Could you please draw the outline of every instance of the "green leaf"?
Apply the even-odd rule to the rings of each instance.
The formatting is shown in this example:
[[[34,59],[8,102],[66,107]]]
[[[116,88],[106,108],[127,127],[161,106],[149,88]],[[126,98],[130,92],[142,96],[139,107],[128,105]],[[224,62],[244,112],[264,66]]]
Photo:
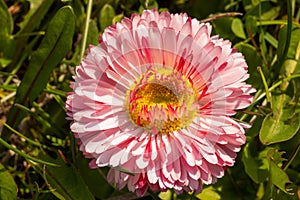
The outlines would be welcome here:
[[[115,15],[115,12],[113,7],[109,4],[105,4],[101,10],[100,13],[99,19],[100,25],[100,29],[102,33],[104,29],[112,24],[113,19]]]
[[[173,195],[171,190],[167,190],[166,192],[160,192],[158,196],[161,200],[168,200],[172,199],[172,197]]]
[[[46,86],[51,73],[53,69],[64,57],[68,53],[72,46],[72,40],[74,32],[75,24],[74,16],[72,10],[71,6],[65,6],[58,11],[49,24],[47,29],[46,34],[42,41],[40,46],[33,54],[25,74],[20,85],[17,90],[15,101],[16,104],[20,104],[26,106],[35,100],[40,93]],[[24,116],[24,112],[17,108],[13,107],[9,113],[8,118],[8,122],[13,128]]]
[[[289,59],[295,59],[295,57],[299,41],[300,41],[300,28],[295,26],[293,26],[291,36],[291,40],[289,46],[289,47],[286,58],[282,58],[284,59],[288,58]],[[278,58],[281,58],[283,56],[284,50],[287,40],[286,36],[287,34],[287,26],[284,26],[284,27],[280,29],[278,37],[278,47],[277,54]]]
[[[8,35],[1,35],[0,33],[0,66],[4,67],[8,66],[11,62],[14,55],[13,55],[15,48],[15,43],[12,36]]]
[[[266,11],[262,13],[261,18],[262,20],[275,19],[277,17],[278,17],[280,9],[280,7],[278,6],[276,7],[271,7],[271,9],[267,10]]]
[[[273,161],[276,165],[281,165],[283,161],[287,160],[284,158],[282,158],[282,155],[286,152],[280,152],[276,149],[274,148],[270,148],[272,149],[268,150],[267,155],[267,157]]]
[[[247,16],[245,20],[245,26],[248,34],[249,31],[253,37],[256,33],[258,29],[257,25],[255,24],[257,24],[257,20],[256,17],[252,16]]]
[[[253,87],[258,88],[260,87],[262,83],[260,75],[257,69],[257,67],[262,65],[262,60],[259,54],[255,48],[255,47],[252,46],[248,44],[242,43],[237,43],[239,44],[235,45],[235,48],[244,55],[247,63],[249,67],[248,70],[249,70],[249,74],[251,74],[250,78],[246,81],[249,83],[253,86]]]
[[[263,199],[263,197],[265,194],[265,188],[264,183],[260,183],[256,193],[256,197],[258,197],[255,199]]]
[[[121,14],[114,16],[113,20],[112,21],[113,25],[114,24],[121,21],[122,20],[124,16],[122,12]]]
[[[0,162],[0,199],[3,200],[7,200],[16,199],[17,197],[17,187],[16,183],[15,183],[13,178],[10,173],[6,170],[2,164]]]
[[[28,42],[29,36],[37,27],[42,26],[41,30],[42,29],[43,31],[45,27],[43,27],[45,23],[40,24],[44,18],[45,20],[45,15],[48,13],[50,8],[54,1],[55,0],[45,0],[41,1],[35,0],[31,0],[34,1],[34,5],[39,5],[38,9],[36,6],[33,7],[35,12],[34,13],[28,12],[28,17],[30,14],[30,18],[26,18],[22,24],[21,22],[21,28],[17,33],[15,37],[15,44],[16,48],[14,49],[13,56],[14,56],[12,62],[10,66],[13,67],[19,64],[19,61],[22,59],[24,52],[28,46]],[[12,70],[14,69],[9,69]]]
[[[97,45],[98,43],[99,33],[97,25],[95,21],[93,20],[92,19],[89,23],[89,28],[88,33],[87,40],[86,44],[88,45],[92,44],[93,45]]]
[[[214,187],[210,186],[205,188],[204,188],[201,193],[196,195],[197,198],[202,199],[207,199],[220,200],[222,199],[220,195]]]
[[[65,115],[65,111],[61,109],[59,109],[50,101],[45,108],[48,108],[47,112],[37,104],[38,103],[33,102],[33,107],[35,108],[35,112],[28,113],[31,114],[42,126],[43,124],[43,128],[42,130],[43,134],[54,134],[61,137],[65,137],[66,132],[65,131],[62,127],[65,122],[64,119]]]
[[[289,48],[288,48],[286,57],[284,58],[284,51],[286,43],[286,33],[287,31],[285,26],[284,28],[280,30],[279,35],[279,40],[277,56],[282,59],[286,59],[282,62],[282,65],[280,71],[280,77],[283,78],[289,76],[295,72],[297,72],[296,70],[297,68],[297,64],[299,67],[300,47],[300,29],[294,27],[294,28],[291,33],[291,39],[289,44]],[[284,91],[288,88],[289,82],[287,81],[281,85],[281,90]]]
[[[11,34],[13,29],[13,21],[12,16],[11,16],[5,3],[3,0],[0,0],[0,32],[0,36],[7,35]]]
[[[233,18],[231,17],[227,17],[229,18],[221,18],[213,21],[214,29],[212,30],[216,31],[216,33],[220,35],[220,37],[224,38],[225,39],[231,40],[235,39],[235,35],[232,30],[231,25],[232,27]]]
[[[291,162],[288,167],[287,172],[291,172],[291,168],[295,169],[299,171],[298,168],[300,165],[300,149],[297,148],[300,142],[300,131],[298,131],[298,133],[291,139],[285,142],[280,143],[280,149],[284,149],[284,150],[286,153],[286,157],[290,158],[289,159],[289,162]],[[300,183],[300,173],[293,174],[289,175],[290,178],[291,176],[293,180]],[[288,163],[285,163],[285,169],[287,164],[288,166]]]
[[[34,26],[38,26],[42,19],[43,18],[38,18],[45,14],[47,14],[42,11],[43,9],[44,11],[48,10],[50,5],[51,5],[51,1],[46,2],[42,0],[28,0],[30,7],[29,12],[24,16],[24,20],[20,23],[20,28],[23,29],[27,29],[27,27],[31,31],[36,27]],[[37,20],[35,22],[35,24],[33,20]]]
[[[260,117],[258,118],[254,121],[253,122],[251,128],[247,130],[247,135],[246,133],[247,141],[248,142],[252,142],[254,139],[255,141],[259,133],[259,129],[260,130],[263,119],[263,118]]]
[[[279,6],[275,6],[269,1],[263,1],[250,5],[245,5],[245,9],[247,10],[245,17],[247,18],[247,17],[252,15],[257,17],[257,19],[264,20],[272,20],[278,17],[280,9],[280,7]]]
[[[280,168],[274,161],[274,152],[276,155],[276,153],[280,154],[280,155],[277,156],[281,156],[281,155],[281,153],[274,149],[270,149],[268,153],[269,166],[270,178],[271,183],[272,183],[278,187],[281,190],[288,194],[289,194],[293,195],[286,189],[287,185],[291,183],[288,176],[285,172],[285,171]],[[271,154],[273,155],[270,155]]]
[[[14,41],[12,36],[11,35],[13,28],[13,22],[12,17],[8,11],[8,9],[4,1],[0,0],[0,67],[5,67],[10,64],[13,55],[14,47]]]
[[[53,162],[59,165],[59,167],[42,166],[37,164],[33,166],[37,172],[42,175],[48,187],[55,196],[60,199],[73,200],[94,200],[93,196],[89,190],[83,179],[74,166],[69,164],[65,163],[58,153],[57,154],[58,158],[55,160],[43,153],[41,151],[39,155],[40,158],[49,162]]]
[[[125,173],[129,175],[134,176],[134,173],[123,168],[119,166],[117,166],[113,168],[121,172]],[[111,167],[111,166],[110,165],[110,167]]]
[[[69,1],[69,6],[70,4],[72,8],[75,16],[76,16],[76,27],[79,27],[84,28],[85,14],[85,9],[82,1]]]
[[[274,48],[278,48],[278,42],[276,38],[272,36],[269,32],[266,32],[264,35],[264,39],[270,43]]]
[[[265,160],[267,159],[259,158],[254,158],[251,154],[250,147],[249,143],[247,143],[243,150],[242,161],[245,167],[245,170],[246,172],[249,176],[255,183],[260,183],[267,179],[268,174],[267,173],[268,169],[268,165],[266,165]]]
[[[104,173],[102,172],[103,168],[95,169],[90,169],[88,166],[88,159],[85,158],[80,154],[79,153],[76,159],[77,167],[79,172],[89,189],[94,196],[100,199],[105,199],[109,197],[113,193],[114,189],[114,188],[107,183],[106,178]]]
[[[245,34],[242,20],[238,19],[240,18],[236,18],[232,21],[231,28],[233,33],[238,37],[244,39],[246,39],[246,34]]]
[[[283,62],[281,73],[281,77],[287,77],[293,74],[297,66],[298,62],[295,60],[291,59],[287,59]],[[287,89],[290,81],[286,81],[282,83],[280,87],[281,90],[284,91]]]
[[[279,192],[276,197],[276,199],[281,200],[299,200],[299,198],[297,192],[298,188],[297,185],[293,184],[288,184],[286,188],[289,192],[288,194],[281,190]]]
[[[267,58],[266,60],[266,56],[268,53],[268,49],[267,44],[265,38],[265,32],[263,31],[262,30],[259,34],[259,44],[260,52],[262,53],[260,53],[262,57],[265,62],[264,63],[265,65]]]
[[[233,184],[232,183],[231,179],[230,181],[230,177],[226,172],[225,176],[218,180],[218,182],[213,185],[213,186],[221,197],[222,200],[224,199],[227,200],[236,199],[240,199],[240,195],[237,191]]]
[[[284,94],[279,95],[273,95],[272,100],[273,113],[268,114],[263,121],[259,136],[262,143],[266,145],[286,141],[292,138],[296,134],[299,129],[300,125],[300,117],[299,113],[294,113],[294,108],[290,106],[286,106],[289,102],[291,100],[290,97]]]

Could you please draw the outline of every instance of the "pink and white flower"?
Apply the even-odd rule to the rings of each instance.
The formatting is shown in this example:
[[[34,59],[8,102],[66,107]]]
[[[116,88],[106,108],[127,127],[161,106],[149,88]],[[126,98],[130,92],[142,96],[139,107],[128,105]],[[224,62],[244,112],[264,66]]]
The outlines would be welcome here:
[[[225,168],[234,164],[237,153],[245,142],[245,133],[243,125],[230,118],[239,109],[245,108],[252,103],[253,97],[249,94],[256,91],[244,81],[250,76],[247,72],[247,65],[242,55],[232,48],[229,41],[221,39],[216,36],[210,36],[212,28],[210,24],[199,23],[198,19],[192,19],[185,14],[171,14],[167,12],[160,13],[155,10],[146,10],[141,15],[135,15],[107,28],[100,37],[98,46],[90,46],[87,55],[76,69],[75,81],[71,85],[74,91],[68,94],[66,104],[68,119],[72,120],[71,129],[80,141],[80,149],[86,157],[93,158],[90,167],[98,167],[111,166],[108,176],[109,183],[116,183],[117,188],[122,189],[126,184],[130,191],[135,191],[139,196],[144,195],[148,187],[154,191],[165,191],[171,188],[178,193],[185,191],[192,191],[201,192],[202,183],[209,184],[214,183],[223,176]]]

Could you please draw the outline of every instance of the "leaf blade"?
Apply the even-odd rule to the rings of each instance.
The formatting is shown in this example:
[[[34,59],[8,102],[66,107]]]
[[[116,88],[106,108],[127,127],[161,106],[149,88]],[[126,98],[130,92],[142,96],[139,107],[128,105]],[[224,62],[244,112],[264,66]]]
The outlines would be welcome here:
[[[284,106],[289,102],[290,99],[291,98],[284,94],[279,95],[273,95],[272,99],[273,109],[273,113],[268,114],[265,118],[262,124],[259,135],[260,140],[263,144],[267,145],[280,142],[286,141],[292,138],[296,134],[300,127],[300,117],[299,113],[292,113],[294,112],[293,108]]]
[[[94,200],[93,196],[89,190],[82,177],[74,166],[64,162],[64,161],[60,156],[55,160],[42,152],[39,154],[39,158],[51,162],[57,163],[60,167],[54,167],[50,166],[44,167],[40,165],[33,165],[36,171],[42,175],[47,185],[51,191],[56,197],[60,199],[77,200],[85,199],[86,200]]]
[[[11,36],[13,28],[13,20],[11,14],[10,14],[6,5],[3,0],[0,0],[0,48],[0,67],[6,67],[11,61],[12,55],[13,57],[14,45],[14,41],[12,36]]]
[[[101,10],[99,18],[100,25],[101,31],[102,33],[106,27],[112,24],[113,19],[115,16],[115,12],[113,7],[109,4],[105,4]]]
[[[276,163],[277,162],[281,159],[282,152],[278,152],[278,150],[276,149],[271,149],[268,151],[268,155],[267,155],[269,163],[270,181],[275,185],[281,190],[287,194],[294,195],[287,190],[287,185],[292,183],[289,178],[285,171],[279,167]]]
[[[44,37],[38,50],[33,53],[32,58],[29,64],[28,69],[25,74],[19,87],[18,87],[16,96],[14,104],[29,105],[39,94],[46,86],[51,73],[54,68],[64,57],[68,53],[71,48],[72,44],[72,38],[74,33],[75,25],[75,21],[72,9],[70,6],[65,6],[59,10],[50,22],[47,29],[45,37]],[[8,122],[13,128],[23,118],[24,114],[19,108],[13,107],[10,112],[8,116]]]
[[[242,20],[238,19],[240,18],[237,18],[233,19],[231,26],[232,32],[238,37],[244,39],[246,39],[246,34],[245,34]]]
[[[1,27],[0,31],[0,35],[7,35],[12,33],[13,26],[13,22],[12,17],[8,11],[8,9],[4,1],[2,0],[0,2],[0,27]]]
[[[17,186],[13,178],[9,172],[7,171],[6,170],[2,164],[0,162],[0,199],[7,200],[12,199],[16,199],[17,197]]]

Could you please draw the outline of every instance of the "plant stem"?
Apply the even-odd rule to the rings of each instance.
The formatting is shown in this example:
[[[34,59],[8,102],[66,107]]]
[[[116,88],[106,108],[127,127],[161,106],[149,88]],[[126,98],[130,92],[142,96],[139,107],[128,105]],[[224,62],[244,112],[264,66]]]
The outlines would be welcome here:
[[[16,148],[15,148],[6,142],[1,138],[0,139],[0,144],[9,149],[13,151],[21,156],[25,158],[41,164],[43,164],[51,166],[58,167],[59,165],[38,159],[31,156],[23,152]]]
[[[33,140],[32,140],[29,138],[25,136],[11,127],[7,124],[1,120],[0,119],[0,124],[1,122],[4,126],[17,135],[23,138],[29,143],[36,146],[41,147],[43,146],[39,143]]]
[[[300,74],[294,74],[292,75],[287,77],[279,81],[273,85],[269,88],[268,89],[269,92],[273,91],[275,89],[280,86],[283,82],[288,81],[295,78],[300,78]],[[266,96],[266,92],[263,93],[259,96],[256,98],[255,99],[253,102],[248,108],[250,110],[252,109],[254,105],[264,97]],[[242,122],[248,115],[248,114],[244,114],[240,119]]]
[[[269,88],[269,92],[273,91],[275,89],[280,86],[283,82],[288,81],[295,78],[300,78],[300,74],[296,74],[289,76],[279,81],[273,85]],[[261,94],[256,100],[255,98],[255,101],[251,104],[255,104],[265,96],[266,96],[266,93]]]
[[[85,28],[84,30],[83,37],[82,46],[80,56],[80,61],[83,57],[85,52],[87,39],[88,32],[89,26],[89,21],[91,16],[92,6],[93,0],[90,0],[88,1],[87,12],[85,24]]]
[[[222,13],[213,15],[205,19],[201,20],[200,19],[200,23],[204,23],[219,19],[219,18],[230,17],[238,16],[242,16],[244,14],[237,12],[225,12],[227,13]]]
[[[287,21],[285,20],[262,20],[264,21],[260,21],[256,23],[256,26],[262,26],[277,25],[287,25]],[[298,27],[300,27],[300,25],[296,23],[294,23],[292,24]],[[300,11],[298,12],[300,13]],[[298,15],[300,16],[300,14]]]
[[[267,82],[263,73],[261,67],[257,67],[257,69],[259,72],[261,76],[265,89],[266,92],[265,92],[267,99],[268,102],[271,102],[271,99],[268,86]]]

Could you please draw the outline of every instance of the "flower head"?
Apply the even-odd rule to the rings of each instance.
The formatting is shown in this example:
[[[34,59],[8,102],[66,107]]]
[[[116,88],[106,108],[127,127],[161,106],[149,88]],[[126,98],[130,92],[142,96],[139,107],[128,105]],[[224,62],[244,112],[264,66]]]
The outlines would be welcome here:
[[[225,168],[234,164],[236,154],[245,142],[244,126],[229,117],[235,114],[237,109],[243,109],[251,103],[253,98],[250,94],[256,90],[244,82],[249,76],[247,72],[247,65],[242,55],[231,47],[231,43],[216,36],[211,37],[211,27],[208,23],[204,24],[183,14],[177,14],[173,15],[167,12],[160,13],[155,10],[145,10],[141,16],[135,15],[107,28],[100,37],[98,46],[91,46],[85,58],[76,69],[75,81],[71,85],[74,91],[68,94],[66,105],[68,118],[72,120],[71,129],[80,141],[80,150],[88,157],[92,159],[90,167],[99,167],[110,166],[108,181],[116,184],[119,190],[127,185],[129,191],[134,191],[139,195],[143,195],[147,189],[164,191],[171,188],[180,194],[183,190],[201,192],[202,183],[209,184],[213,183],[224,175]]]

